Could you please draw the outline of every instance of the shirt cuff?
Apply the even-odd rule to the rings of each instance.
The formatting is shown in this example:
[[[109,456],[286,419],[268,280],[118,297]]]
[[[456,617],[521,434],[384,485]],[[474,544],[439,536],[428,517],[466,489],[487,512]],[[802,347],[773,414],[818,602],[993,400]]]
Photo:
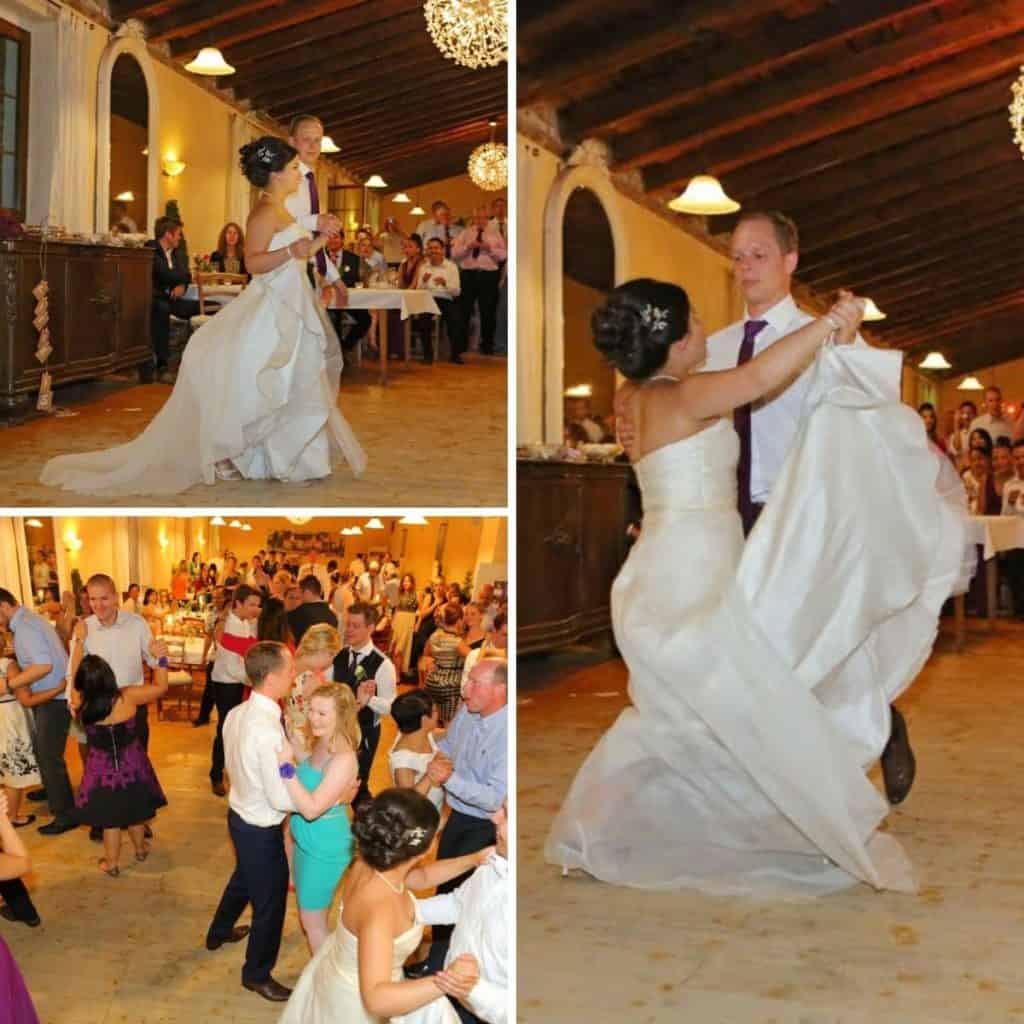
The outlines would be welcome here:
[[[508,1017],[508,992],[507,988],[481,977],[474,986],[465,1002],[468,1007],[474,1015],[491,1024],[506,1024]]]

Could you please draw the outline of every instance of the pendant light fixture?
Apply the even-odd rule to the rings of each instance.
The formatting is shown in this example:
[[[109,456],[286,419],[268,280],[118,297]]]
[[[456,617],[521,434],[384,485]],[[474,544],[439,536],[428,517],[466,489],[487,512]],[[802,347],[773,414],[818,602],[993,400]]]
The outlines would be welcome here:
[[[340,147],[337,146],[330,135],[324,135],[321,141],[321,154],[332,154],[340,152]]]
[[[961,383],[957,385],[957,390],[968,391],[981,391],[985,390],[984,387],[978,379],[974,376],[967,376]]]
[[[941,352],[934,351],[928,353],[924,360],[918,364],[919,368],[929,370],[946,370],[952,368],[952,363],[951,365]]]
[[[716,215],[733,213],[741,209],[740,204],[727,195],[718,179],[710,175],[698,175],[691,179],[683,193],[668,203],[669,208],[676,212],[700,215]]]
[[[219,49],[212,47],[207,47],[201,49],[193,61],[185,65],[185,69],[194,74],[205,76],[222,76],[234,74],[236,69],[227,63]]]
[[[874,302],[871,298],[867,298],[863,320],[866,322],[875,322],[885,320],[887,316]]]

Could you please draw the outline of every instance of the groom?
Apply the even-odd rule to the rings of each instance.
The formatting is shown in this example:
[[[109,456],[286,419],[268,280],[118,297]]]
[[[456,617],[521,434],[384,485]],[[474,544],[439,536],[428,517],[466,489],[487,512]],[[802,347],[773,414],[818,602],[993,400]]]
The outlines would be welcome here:
[[[793,221],[782,213],[754,211],[742,214],[731,236],[731,253],[736,279],[746,302],[747,316],[708,337],[706,371],[722,371],[741,365],[771,345],[815,319],[798,308],[791,294],[791,281],[799,260],[799,234]],[[733,421],[741,443],[738,465],[738,505],[745,536],[753,529],[799,431],[805,398],[812,380],[809,368],[787,387],[759,403],[736,408]],[[914,781],[916,766],[903,715],[893,706],[891,734],[881,759],[887,798],[894,805],[904,801]],[[633,425],[622,422],[619,435],[628,448]],[[859,335],[855,343],[865,345]]]

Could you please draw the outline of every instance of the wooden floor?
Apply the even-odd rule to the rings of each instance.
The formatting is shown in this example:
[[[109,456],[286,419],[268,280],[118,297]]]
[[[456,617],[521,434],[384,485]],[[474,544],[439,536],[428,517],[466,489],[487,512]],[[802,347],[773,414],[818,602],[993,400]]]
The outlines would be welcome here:
[[[86,828],[57,837],[40,837],[33,826],[22,831],[35,864],[29,887],[44,924],[34,929],[0,920],[0,932],[20,965],[43,1024],[269,1024],[278,1020],[282,1008],[240,987],[244,942],[209,953],[204,946],[206,929],[235,863],[226,825],[227,801],[212,795],[208,779],[214,725],[196,729],[181,721],[156,723],[152,728],[151,755],[169,803],[157,816],[153,852],[145,863],[137,864],[128,850],[122,850],[120,878],[110,879],[95,867],[103,847],[89,841]],[[283,944],[274,977],[293,986],[309,956],[292,893],[289,897]],[[376,790],[387,786],[386,754],[396,734],[392,719],[385,719],[370,786]],[[67,761],[75,783],[81,773],[77,750],[69,743]]]
[[[564,878],[541,858],[547,828],[580,761],[625,704],[626,673],[621,662],[581,648],[557,657],[524,659],[518,672],[518,1007],[523,1022],[693,1022],[697,1024],[912,1024],[1024,1021],[1024,857],[1022,853],[1024,756],[1019,709],[1024,666],[1024,625],[1001,621],[991,634],[972,620],[965,651],[957,656],[946,633],[922,675],[901,701],[918,761],[918,779],[908,801],[889,816],[888,827],[902,842],[920,874],[919,895],[876,894],[864,886],[816,902],[768,903],[712,898],[689,892],[657,893],[619,889],[584,878]]]
[[[379,386],[377,364],[369,362],[345,370],[338,403],[368,455],[368,468],[358,480],[343,463],[330,478],[298,486],[256,481],[219,482],[212,486],[200,484],[172,498],[142,495],[107,499],[45,487],[38,482],[43,464],[54,455],[116,446],[133,438],[158,411],[171,391],[168,385],[95,385],[56,395],[57,406],[64,406],[71,415],[39,418],[15,427],[0,427],[0,490],[6,494],[4,504],[31,508],[96,506],[249,508],[254,507],[504,507],[507,503],[507,378],[505,358],[469,354],[461,367],[446,362],[394,364],[386,387]]]

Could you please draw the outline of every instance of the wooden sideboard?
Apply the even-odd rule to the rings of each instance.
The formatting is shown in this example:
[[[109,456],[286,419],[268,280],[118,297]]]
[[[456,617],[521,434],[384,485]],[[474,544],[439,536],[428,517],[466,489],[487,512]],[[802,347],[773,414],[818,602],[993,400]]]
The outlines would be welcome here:
[[[631,519],[640,518],[630,499],[631,467],[624,463],[604,464],[518,461],[517,468],[517,653],[522,654],[553,649],[611,629],[610,587],[629,549],[625,530]]]
[[[151,250],[70,242],[49,241],[44,245],[39,239],[0,240],[0,285],[3,289],[3,316],[0,346],[0,420],[11,422],[20,419],[33,408],[44,368],[51,373],[54,386],[152,363],[150,324],[153,255]],[[35,357],[39,337],[33,325],[36,300],[31,292],[42,278],[43,258],[49,287],[50,342],[54,349],[45,368]]]

